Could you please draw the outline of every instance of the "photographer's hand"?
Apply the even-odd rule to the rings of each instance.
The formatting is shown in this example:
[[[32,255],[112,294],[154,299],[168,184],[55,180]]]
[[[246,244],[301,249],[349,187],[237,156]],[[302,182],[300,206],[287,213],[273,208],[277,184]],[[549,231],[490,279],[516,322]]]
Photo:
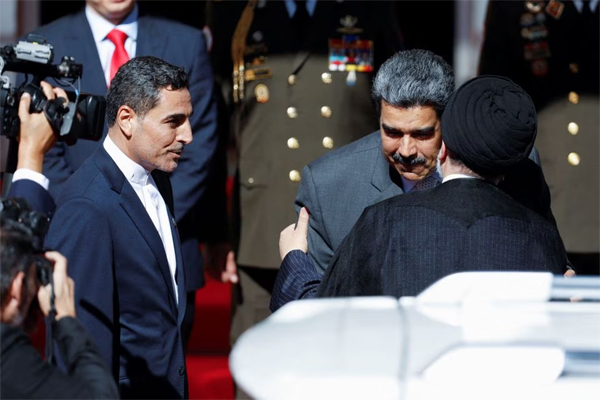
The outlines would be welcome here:
[[[31,97],[28,93],[24,93],[20,98],[18,114],[21,122],[20,129],[18,159],[17,169],[25,168],[42,174],[42,166],[45,153],[53,147],[57,139],[44,113],[30,113],[29,109],[31,101]],[[68,102],[66,94],[64,90],[59,88],[54,88],[46,82],[42,81],[41,86],[44,93],[49,101],[58,97],[64,98]]]
[[[66,316],[76,318],[74,294],[75,288],[74,282],[67,274],[67,259],[61,254],[55,251],[45,252],[45,257],[54,264],[53,279],[55,298],[56,320]],[[50,311],[51,284],[38,289],[38,300],[44,316],[48,315]]]

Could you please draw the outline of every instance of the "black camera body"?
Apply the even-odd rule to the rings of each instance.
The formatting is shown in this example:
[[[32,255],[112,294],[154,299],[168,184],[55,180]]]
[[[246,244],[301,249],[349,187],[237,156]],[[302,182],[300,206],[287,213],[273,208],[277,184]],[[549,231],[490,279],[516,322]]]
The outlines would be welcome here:
[[[46,250],[43,245],[44,239],[49,227],[49,219],[47,215],[33,210],[25,199],[17,197],[0,199],[0,214],[2,219],[18,229],[30,239],[32,248],[33,260],[36,266],[36,273],[38,282],[43,286],[52,283],[52,275],[53,267],[51,262],[42,255]]]
[[[11,71],[33,76],[32,82],[24,82],[18,88],[11,85],[9,79],[4,75],[0,77],[0,134],[11,139],[17,139],[20,131],[20,120],[18,116],[18,106],[22,94],[26,92],[30,94],[32,98],[30,112],[44,112],[59,140],[71,145],[75,144],[78,139],[99,140],[103,134],[106,105],[106,99],[102,96],[68,92],[69,104],[65,107],[63,99],[48,100],[41,89],[40,82],[47,78],[62,79],[71,82],[80,81],[83,71],[83,65],[75,63],[74,57],[64,56],[60,63],[52,64],[54,56],[53,46],[47,43],[43,37],[36,35],[29,35],[26,41],[21,41],[16,45],[6,45],[0,49],[0,73]]]

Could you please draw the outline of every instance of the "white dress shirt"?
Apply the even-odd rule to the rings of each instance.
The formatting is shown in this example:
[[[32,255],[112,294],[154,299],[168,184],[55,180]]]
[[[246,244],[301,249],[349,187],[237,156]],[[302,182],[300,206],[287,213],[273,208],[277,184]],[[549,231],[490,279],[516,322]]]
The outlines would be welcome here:
[[[124,175],[133,188],[148,213],[162,240],[169,266],[176,300],[178,301],[178,288],[175,276],[177,266],[174,246],[173,235],[171,228],[171,219],[168,212],[166,204],[159,193],[155,183],[150,173],[141,166],[133,161],[115,145],[108,134],[103,143],[104,148]],[[151,196],[153,191],[158,194],[155,197]],[[152,202],[151,197],[153,197],[157,203]],[[158,214],[155,212],[158,207]]]
[[[111,61],[115,46],[107,37],[108,33],[115,28],[129,35],[125,43],[125,48],[130,58],[134,57],[136,53],[137,38],[138,30],[138,6],[136,4],[133,10],[127,18],[120,25],[114,25],[99,14],[90,6],[86,6],[85,11],[86,17],[90,25],[107,84],[108,86]]]
[[[49,180],[42,174],[32,170],[25,168],[18,168],[14,173],[12,178],[12,182],[20,180],[30,180],[37,183],[41,186],[47,191],[49,187]]]

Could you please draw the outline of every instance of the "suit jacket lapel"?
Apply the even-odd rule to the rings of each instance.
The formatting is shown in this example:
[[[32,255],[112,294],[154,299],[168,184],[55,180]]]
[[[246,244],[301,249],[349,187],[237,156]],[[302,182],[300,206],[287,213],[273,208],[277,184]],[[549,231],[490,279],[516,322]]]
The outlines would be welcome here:
[[[176,220],[174,216],[174,201],[172,189],[169,177],[169,174],[159,170],[154,170],[152,175],[159,191],[167,206],[171,225],[170,226],[175,250],[177,271],[176,276],[176,281],[178,288],[178,324],[182,322],[185,311],[186,304],[185,277],[185,271]]]
[[[133,188],[102,146],[99,146],[94,155],[94,160],[99,169],[103,172],[111,185],[111,189],[120,195],[120,205],[129,216],[132,222],[146,242],[156,258],[157,262],[165,283],[172,298],[172,312],[177,315],[174,290],[171,278],[171,274],[163,244],[161,239],[154,225],[147,212]]]
[[[160,58],[164,58],[164,50],[167,45],[167,38],[162,30],[156,27],[152,18],[147,16],[138,18],[138,39],[136,49],[136,56],[152,55]]]
[[[84,63],[84,68],[82,78],[83,85],[88,93],[99,95],[106,95],[107,85],[98,52],[92,32],[84,11],[82,11],[75,16],[72,29],[65,33],[65,38],[67,53],[74,56],[76,63]]]
[[[387,161],[381,152],[381,138],[379,137],[377,141],[378,144],[377,149],[374,153],[374,158],[372,164],[373,171],[371,183],[380,193],[379,195],[372,204],[374,204],[378,202],[392,197],[404,193],[402,188],[393,182],[390,176],[390,167]]]

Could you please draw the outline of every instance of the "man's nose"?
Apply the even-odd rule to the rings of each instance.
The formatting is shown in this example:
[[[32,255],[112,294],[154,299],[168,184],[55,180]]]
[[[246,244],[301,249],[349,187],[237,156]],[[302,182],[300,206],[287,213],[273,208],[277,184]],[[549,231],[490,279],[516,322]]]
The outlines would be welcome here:
[[[188,121],[180,127],[180,133],[179,131],[177,140],[182,143],[186,145],[191,143],[193,139],[192,131],[190,122]]]
[[[407,157],[416,156],[417,153],[417,149],[415,145],[414,141],[410,136],[406,135],[405,136],[401,138],[398,146],[397,153],[403,156],[403,157]]]

